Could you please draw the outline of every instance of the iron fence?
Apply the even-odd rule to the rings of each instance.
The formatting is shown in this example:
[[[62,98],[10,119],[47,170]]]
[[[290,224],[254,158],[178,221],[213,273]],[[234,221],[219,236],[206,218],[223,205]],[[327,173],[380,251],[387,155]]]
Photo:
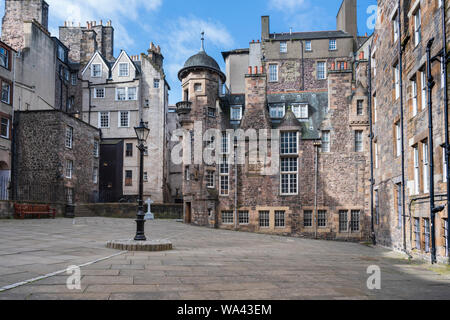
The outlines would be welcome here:
[[[0,177],[0,200],[9,200],[9,185],[10,181],[8,177]]]

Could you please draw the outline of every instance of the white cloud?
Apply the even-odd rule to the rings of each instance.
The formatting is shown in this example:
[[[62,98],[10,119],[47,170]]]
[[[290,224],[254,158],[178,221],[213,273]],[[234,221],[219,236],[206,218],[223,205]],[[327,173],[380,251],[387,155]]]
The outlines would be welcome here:
[[[112,24],[115,30],[115,35],[116,43],[119,48],[125,48],[134,44],[133,36],[132,38],[124,25],[129,21],[140,22],[139,18],[144,13],[152,12],[158,10],[162,4],[162,0],[70,0],[47,0],[50,7],[50,29],[53,35],[58,36],[58,34],[53,34],[57,27],[65,21],[70,21],[77,25],[80,23],[85,26],[86,21],[98,21],[102,18],[105,24],[107,20],[112,20]]]
[[[178,72],[183,66],[185,61],[191,56],[199,52],[201,47],[201,32],[205,31],[205,51],[210,55],[214,57],[219,64],[221,64],[220,56],[220,52],[231,49],[235,46],[235,41],[225,26],[219,22],[210,20],[204,20],[193,16],[180,18],[173,22],[168,24],[165,32],[161,34],[161,38],[156,39],[161,46],[163,55],[165,56],[165,71],[168,77],[168,80],[172,87],[171,96],[171,103],[177,101],[181,98],[181,93],[178,92],[179,85],[179,81],[177,77]]]
[[[302,8],[305,8],[309,6],[307,0],[269,0],[269,8],[274,9],[282,11],[294,10]]]

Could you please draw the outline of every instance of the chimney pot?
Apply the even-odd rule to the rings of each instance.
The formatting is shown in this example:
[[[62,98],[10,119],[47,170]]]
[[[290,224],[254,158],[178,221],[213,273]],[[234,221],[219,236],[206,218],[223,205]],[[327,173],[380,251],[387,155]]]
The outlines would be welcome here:
[[[335,62],[332,62],[331,66],[331,70],[335,70]]]
[[[256,65],[254,68],[254,73],[257,74],[258,74],[258,68]]]
[[[260,66],[260,74],[263,74],[264,73],[263,66]]]
[[[344,70],[347,70],[347,62],[344,62]]]
[[[248,68],[248,74],[250,74],[251,76],[252,72],[252,68],[250,65]]]
[[[100,25],[104,26],[103,25],[103,21],[101,20],[100,20]]]

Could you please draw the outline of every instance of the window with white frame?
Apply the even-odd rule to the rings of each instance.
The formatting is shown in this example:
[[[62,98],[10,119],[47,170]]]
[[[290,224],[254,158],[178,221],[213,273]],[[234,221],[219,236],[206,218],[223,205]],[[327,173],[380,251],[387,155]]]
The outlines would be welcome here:
[[[73,171],[73,161],[71,160],[66,160],[66,178],[71,179],[72,179]]]
[[[118,127],[122,128],[126,128],[130,127],[130,111],[119,111],[119,122]]]
[[[269,228],[270,226],[270,212],[268,211],[259,211],[259,224],[260,228]]]
[[[281,195],[294,195],[298,194],[298,157],[289,157],[287,158],[281,158]]]
[[[116,100],[119,101],[125,101],[126,99],[126,88],[116,88]]]
[[[284,42],[280,42],[280,53],[287,53],[287,42],[283,41]]]
[[[337,49],[336,40],[337,39],[330,39],[329,42],[329,50],[332,51],[336,50]]]
[[[448,257],[449,257],[449,253],[448,238],[448,219],[443,219],[443,233],[445,252],[445,256]]]
[[[371,61],[371,63],[373,71],[373,76],[375,77],[377,72],[376,57],[375,52],[372,56]]]
[[[108,112],[99,112],[99,128],[109,128],[110,126],[110,113]]]
[[[444,88],[445,80],[445,70],[446,66],[445,62],[441,62],[441,88]]]
[[[160,79],[154,79],[154,86],[152,86],[156,89],[158,89],[160,86]]]
[[[377,121],[377,98],[375,94],[373,97],[373,109],[374,119],[374,123],[378,122]]]
[[[10,121],[8,118],[2,117],[1,116],[0,131],[0,136],[3,138],[9,139],[10,125]]]
[[[420,174],[419,161],[419,150],[417,146],[418,145],[414,146],[413,146],[414,174],[414,194],[416,194],[416,195],[420,193],[420,183],[419,178]]]
[[[206,178],[205,176],[206,183],[206,187],[209,188],[213,188],[215,187],[215,183],[214,178],[215,172],[211,170],[207,170],[209,171],[206,171]]]
[[[397,100],[400,96],[400,74],[398,62],[394,67],[394,74],[395,92],[395,97]]]
[[[269,64],[269,82],[277,82],[278,80],[278,65],[276,64]]]
[[[101,99],[105,98],[105,88],[94,88],[94,98],[97,99]]]
[[[426,73],[423,71],[420,72],[421,78],[421,108],[422,110],[426,109],[427,105],[427,80]]]
[[[364,110],[363,105],[364,101],[362,100],[357,100],[357,105],[356,112],[358,116],[364,115],[363,114]]]
[[[228,133],[226,132],[222,132],[222,136],[221,151],[222,154],[229,154],[229,141],[230,137]]]
[[[312,227],[313,225],[313,214],[312,210],[305,210],[304,213],[303,226],[306,227]]]
[[[242,225],[248,225],[249,223],[249,211],[240,211],[238,212],[239,218],[239,224]]]
[[[415,244],[415,248],[418,250],[422,249],[421,248],[421,239],[420,222],[420,218],[414,218],[414,228]]]
[[[128,77],[129,75],[129,63],[119,63],[119,77]]]
[[[285,211],[275,211],[275,227],[278,228],[284,228],[285,226]]]
[[[137,88],[135,87],[128,87],[127,90],[127,100],[137,100]]]
[[[284,103],[282,104],[273,104],[269,106],[270,116],[273,119],[282,119],[285,115],[285,107]]]
[[[94,140],[93,151],[94,156],[95,158],[99,158],[99,142],[98,140]]]
[[[401,228],[403,224],[402,218],[403,214],[403,205],[402,198],[403,200],[402,193],[403,195],[402,188],[402,183],[398,183],[400,184],[396,184],[395,193],[396,191],[396,198],[397,202],[396,204],[397,210],[398,224],[398,228]]]
[[[375,159],[375,169],[378,169],[379,167],[378,156],[379,158],[378,148],[378,144],[376,140],[374,143]]]
[[[101,77],[102,73],[102,65],[100,64],[92,64],[91,69],[91,76],[95,78]]]
[[[322,142],[321,151],[325,153],[329,153],[330,151],[330,131],[322,131]]]
[[[415,44],[416,46],[420,43],[421,39],[421,11],[420,6],[415,13],[414,16],[414,26]]]
[[[309,117],[309,108],[308,104],[292,104],[292,110],[295,115],[297,119],[308,119]]]
[[[69,126],[67,127],[66,128],[65,145],[66,148],[72,149],[73,145],[73,128]]]
[[[62,46],[58,46],[58,59],[64,62],[65,62],[65,51],[63,47]]]
[[[401,129],[400,122],[397,122],[395,125],[395,133],[396,149],[396,153],[395,151],[396,157],[397,157],[401,156],[402,148],[402,144],[401,133],[402,135]]]
[[[98,183],[98,168],[96,167],[94,167],[93,172],[93,183],[96,184]]]
[[[234,222],[234,215],[233,211],[222,211],[222,223],[226,225],[232,225]]]
[[[359,232],[360,230],[360,211],[358,210],[352,210],[351,213],[350,227],[352,232]]]
[[[11,94],[11,87],[10,83],[6,82],[7,81],[2,81],[2,85],[1,90],[2,88],[1,97],[1,101],[7,104],[10,104],[11,100],[10,98]]]
[[[443,182],[447,182],[447,166],[446,151],[445,144],[442,148],[442,157],[443,171],[442,169],[443,175]]]
[[[411,81],[412,99],[413,105],[413,109],[412,111],[413,117],[417,115],[418,109],[418,98],[417,83],[416,78],[413,78]]]
[[[347,232],[348,230],[348,211],[344,210],[340,210],[339,213],[339,232]]]
[[[0,47],[0,65],[5,68],[8,69],[9,69],[9,51],[6,49],[2,47]]]
[[[430,220],[427,218],[425,218],[423,219],[424,223],[424,239],[425,245],[424,249],[426,253],[430,252]]]
[[[233,105],[235,106],[231,106],[231,115],[230,119],[233,121],[241,121],[242,119],[242,106],[238,105]]]
[[[298,132],[282,132],[281,135],[281,154],[284,155],[296,155],[298,152]]]
[[[399,35],[399,27],[398,16],[398,12],[394,17],[392,22],[393,24],[393,35],[394,41],[395,43],[398,39]]]
[[[429,164],[428,142],[424,141],[422,145],[423,147],[423,174],[424,194],[429,193]]]
[[[355,152],[362,152],[364,151],[363,142],[363,132],[364,131],[359,130],[355,131]]]
[[[326,62],[317,62],[317,79],[322,80],[326,79]]]
[[[322,227],[322,228],[327,226],[327,211],[325,210],[319,210],[318,213],[318,227]]]
[[[230,167],[228,161],[228,157],[227,155],[223,155],[220,162],[219,166],[220,168],[219,172],[220,180],[220,195],[223,196],[228,196],[229,194],[229,179]]]
[[[305,51],[312,51],[312,42],[308,40],[309,41],[305,41]]]
[[[74,192],[73,188],[65,188],[66,202],[69,204],[73,204],[74,202]]]

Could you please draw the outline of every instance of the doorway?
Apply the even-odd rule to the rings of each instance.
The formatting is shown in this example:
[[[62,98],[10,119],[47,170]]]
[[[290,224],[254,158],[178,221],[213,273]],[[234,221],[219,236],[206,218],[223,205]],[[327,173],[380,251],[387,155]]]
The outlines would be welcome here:
[[[191,224],[192,218],[192,207],[190,202],[186,202],[185,213],[185,223],[187,224]]]

